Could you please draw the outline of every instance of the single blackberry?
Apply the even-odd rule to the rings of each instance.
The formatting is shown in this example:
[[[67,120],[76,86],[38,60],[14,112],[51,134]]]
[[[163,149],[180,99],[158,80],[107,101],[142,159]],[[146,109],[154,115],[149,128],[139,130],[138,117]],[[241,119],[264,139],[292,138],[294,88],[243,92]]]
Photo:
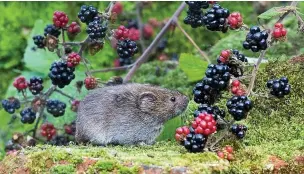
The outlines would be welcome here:
[[[32,108],[29,107],[24,109],[20,112],[20,114],[22,118],[21,117],[21,122],[25,124],[26,123],[30,124],[34,123],[34,122],[36,118],[36,114]]]
[[[185,140],[181,142],[184,147],[190,152],[194,152],[194,153],[198,152],[202,152],[205,146],[206,141],[206,137],[205,136],[201,134],[197,134],[195,133],[193,128],[190,128],[190,133],[187,135]]]
[[[130,58],[119,58],[119,65],[122,66],[129,65],[133,63],[133,60]]]
[[[58,38],[58,37],[61,33],[60,30],[58,30],[53,24],[49,24],[45,27],[44,31],[44,35],[46,38],[48,34],[54,36]]]
[[[49,76],[51,80],[53,85],[57,85],[59,88],[63,88],[65,85],[69,85],[71,81],[75,78],[74,72],[75,68],[73,67],[68,67],[66,62],[62,62],[60,61],[58,62],[54,62],[51,66],[50,71],[48,75]]]
[[[248,62],[248,61],[245,55],[240,53],[237,49],[233,49],[232,52],[237,59],[238,60],[239,60],[243,62]]]
[[[261,50],[265,50],[267,47],[267,42],[268,34],[266,30],[262,31],[260,31],[260,28],[256,26],[254,26],[250,28],[250,32],[247,34],[246,39],[243,43],[243,47],[246,49],[250,49],[254,52],[257,52]]]
[[[130,29],[133,28],[138,29],[138,23],[136,19],[132,19],[128,20],[128,22],[126,28]]]
[[[189,10],[187,11],[187,15],[184,19],[184,23],[188,25],[191,25],[192,28],[196,28],[202,26],[204,25],[202,24],[204,24],[202,20],[203,18],[203,12],[201,11],[193,11]]]
[[[282,77],[279,79],[273,79],[268,81],[266,86],[270,89],[270,94],[279,98],[283,98],[286,95],[290,94],[291,87],[289,83],[288,85],[288,78],[286,77]]]
[[[198,11],[202,9],[200,8],[206,9],[210,6],[209,5],[208,1],[185,1],[188,6],[190,10],[194,11]]]
[[[229,68],[227,65],[223,64],[219,64],[215,65],[213,64],[209,64],[207,69],[205,73],[206,77],[203,80],[204,83],[211,86],[213,88],[220,90],[227,88],[230,77]]]
[[[79,18],[81,22],[88,24],[94,20],[94,16],[95,18],[98,14],[98,10],[94,7],[92,5],[86,6],[88,5],[82,5],[78,14],[78,18]]]
[[[16,111],[15,110],[20,108],[20,101],[17,99],[13,97],[4,100],[2,100],[1,104],[2,102],[2,107],[3,107],[5,111],[11,114],[12,114]]]
[[[207,104],[201,104],[199,105],[197,110],[195,110],[193,114],[195,118],[199,116],[200,113],[207,112],[208,114],[212,114],[215,120],[219,119],[217,118],[219,117],[224,118],[225,116],[225,112],[224,110],[220,110],[218,106],[211,106]]]
[[[57,146],[67,146],[69,143],[69,138],[66,136],[58,135],[54,137],[49,143],[49,144]]]
[[[29,83],[28,84],[29,89],[33,95],[36,95],[40,93],[43,89],[44,88],[42,84],[43,83],[43,79],[39,77],[38,77],[35,76],[31,78]]]
[[[138,48],[136,42],[133,41],[129,39],[125,39],[120,41],[117,43],[117,52],[119,56],[119,58],[126,59],[130,58],[135,54],[138,52]]]
[[[201,103],[212,104],[216,101],[215,100],[219,94],[219,91],[211,87],[210,85],[206,84],[205,80],[202,81],[204,82],[201,82],[197,83],[193,90],[194,97],[194,101],[197,103]]]
[[[45,46],[45,39],[44,41],[45,38],[44,37],[40,35],[35,35],[37,36],[33,36],[33,40],[35,45],[39,48],[44,48]]]
[[[47,100],[46,106],[48,113],[52,114],[55,117],[63,116],[65,112],[66,104],[58,100],[48,99],[50,100]]]
[[[95,17],[93,21],[88,24],[86,31],[88,34],[90,38],[90,39],[95,40],[103,39],[106,36],[107,26],[103,25],[101,20],[99,19],[101,18]]]
[[[222,31],[223,33],[227,32],[228,28],[228,23],[227,25],[228,20],[226,19],[228,18],[230,13],[228,9],[224,8],[222,8],[219,4],[215,4],[211,9],[209,9],[203,17],[202,20],[208,30],[215,31]]]
[[[227,101],[226,105],[230,114],[231,114],[236,121],[239,121],[245,118],[246,118],[248,112],[252,109],[253,105],[252,101],[245,96],[233,96],[232,98]]]
[[[230,129],[231,132],[237,136],[237,138],[241,139],[244,138],[245,135],[247,130],[249,129],[244,125],[240,124],[233,124]]]

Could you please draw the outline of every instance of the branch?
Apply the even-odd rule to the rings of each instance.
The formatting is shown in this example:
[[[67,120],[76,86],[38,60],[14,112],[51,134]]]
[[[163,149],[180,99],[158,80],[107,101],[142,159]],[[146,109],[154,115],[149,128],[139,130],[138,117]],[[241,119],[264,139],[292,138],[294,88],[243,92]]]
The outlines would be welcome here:
[[[208,63],[212,63],[211,62],[207,55],[200,49],[194,41],[182,27],[178,22],[177,20],[175,23],[176,25],[188,39],[192,44],[204,58]]]
[[[271,48],[272,41],[269,41],[271,42],[267,42],[269,43],[269,47],[267,49],[262,51],[260,54],[259,58],[257,62],[254,66],[254,68],[252,72],[252,77],[249,84],[247,92],[247,96],[249,96],[253,89],[256,77],[257,71],[258,73],[259,66],[262,61],[262,60],[264,57],[267,50],[270,46]],[[292,10],[289,10],[282,15],[276,23],[281,23],[283,20],[289,13],[294,11],[294,9],[290,9]],[[296,6],[298,2],[294,1],[292,1],[290,6],[295,7],[296,7]]]
[[[114,67],[98,70],[94,70],[90,71],[91,75],[93,73],[103,72],[116,71],[122,70],[126,70],[132,67],[133,67],[134,64],[130,64],[132,65],[127,65],[119,67]]]
[[[124,79],[124,82],[128,82],[134,75],[136,71],[147,59],[154,47],[156,47],[158,43],[167,31],[174,20],[180,15],[182,11],[185,7],[186,6],[185,2],[182,2],[178,9],[177,9],[173,15],[170,19],[158,34],[149,46],[137,60],[131,70],[129,71]]]
[[[68,94],[67,94],[64,92],[58,89],[55,89],[54,91],[72,100],[74,100],[74,97],[73,97]]]
[[[142,9],[141,2],[137,2],[136,5],[136,15],[138,23],[139,30],[140,36],[140,40],[139,40],[141,47],[143,53],[146,48],[145,44],[143,38],[144,40],[143,31],[143,25],[141,15],[142,17]]]

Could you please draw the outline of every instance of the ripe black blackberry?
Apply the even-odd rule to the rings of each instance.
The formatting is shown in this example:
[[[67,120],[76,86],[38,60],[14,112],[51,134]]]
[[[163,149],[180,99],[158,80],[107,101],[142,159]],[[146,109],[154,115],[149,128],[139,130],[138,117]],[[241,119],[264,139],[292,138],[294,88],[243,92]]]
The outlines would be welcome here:
[[[227,65],[223,64],[219,64],[215,65],[213,64],[209,64],[207,69],[205,73],[206,77],[203,80],[204,83],[211,86],[213,88],[220,90],[227,88],[230,77],[229,68]]]
[[[253,105],[252,101],[245,96],[233,96],[232,98],[227,101],[226,105],[230,114],[231,114],[236,121],[239,121],[245,118],[246,118],[248,112],[252,109]]]
[[[44,48],[45,46],[45,38],[44,37],[40,35],[35,35],[37,36],[33,36],[33,40],[35,45],[39,48]]]
[[[203,7],[203,9],[207,9],[209,6],[209,5],[208,1],[186,1],[184,2],[188,5],[189,9],[189,10],[194,11],[198,11],[202,9]]]
[[[119,65],[122,66],[129,65],[133,63],[133,60],[130,58],[119,58]]]
[[[215,31],[222,31],[223,33],[227,32],[228,28],[228,24],[227,26],[228,21],[227,18],[228,18],[230,13],[228,9],[224,8],[222,8],[219,4],[215,4],[211,9],[209,9],[203,17],[202,20],[208,30]]]
[[[138,52],[138,48],[136,42],[129,39],[124,39],[126,40],[122,40],[117,43],[117,52],[119,56],[119,58],[126,59],[130,58],[135,54]]]
[[[49,143],[49,144],[57,146],[67,146],[69,143],[69,138],[66,136],[58,135],[54,137]]]
[[[44,32],[44,33],[45,38],[48,34],[58,38],[58,37],[61,33],[59,29],[57,29],[53,24],[49,24],[45,27]]]
[[[249,129],[244,125],[240,124],[233,124],[230,129],[231,132],[237,136],[237,138],[241,139],[244,138],[245,135],[247,130]]]
[[[78,18],[79,18],[81,22],[88,24],[94,20],[94,16],[95,18],[98,14],[98,10],[94,7],[91,5],[82,5],[78,14]]]
[[[69,85],[71,81],[75,78],[74,72],[75,68],[73,67],[68,67],[66,62],[62,62],[60,61],[58,62],[54,62],[51,66],[50,71],[48,75],[49,76],[51,80],[53,85],[57,85],[59,88],[63,88],[65,85]]]
[[[184,23],[188,25],[191,25],[192,28],[196,28],[202,26],[203,24],[202,17],[203,19],[203,12],[201,11],[194,11],[188,10],[187,13],[187,15],[184,19]]]
[[[24,109],[20,112],[20,114],[22,118],[21,117],[21,122],[25,124],[26,123],[30,124],[34,123],[34,122],[36,118],[36,114],[32,108],[29,107]]]
[[[55,117],[63,116],[65,112],[66,104],[58,100],[48,99],[50,100],[47,100],[46,106],[48,113],[52,114]]]
[[[36,95],[40,93],[43,89],[44,88],[42,84],[43,83],[43,79],[39,77],[38,77],[35,76],[31,78],[29,83],[28,84],[29,89],[33,95]]]
[[[237,59],[238,60],[239,60],[243,62],[248,62],[248,61],[245,55],[240,53],[237,49],[233,49],[232,52]]]
[[[5,111],[11,114],[12,114],[16,111],[15,110],[20,108],[20,101],[17,99],[12,97],[4,100],[2,100],[1,104],[2,102],[2,107],[3,107]]]
[[[265,50],[267,47],[267,42],[268,34],[266,30],[262,31],[260,31],[260,28],[256,26],[254,26],[250,28],[250,32],[247,34],[246,39],[243,43],[243,47],[246,49],[250,49],[254,52],[257,52],[261,50]]]
[[[162,38],[159,43],[157,47],[157,51],[160,52],[164,51],[164,50],[166,47],[168,43],[168,42],[167,38]]]
[[[190,152],[194,152],[194,153],[198,152],[202,152],[205,146],[206,140],[205,136],[201,134],[196,134],[193,128],[191,127],[189,128],[190,132],[186,137],[187,138],[183,141],[181,141],[181,144]]]
[[[203,82],[200,82],[196,84],[193,90],[194,97],[194,101],[197,103],[201,103],[212,104],[216,101],[215,100],[219,94],[219,91],[213,88],[208,84],[207,85],[204,79]]]
[[[90,39],[95,40],[103,39],[106,36],[107,26],[103,25],[101,20],[99,19],[101,18],[95,17],[93,21],[88,24],[86,31],[88,34],[90,38]]]
[[[286,77],[282,77],[279,79],[273,79],[268,81],[266,86],[270,89],[270,94],[279,98],[283,98],[284,96],[289,94],[291,89],[290,83],[289,85],[288,82],[288,78]]]
[[[208,114],[212,114],[215,120],[219,119],[217,118],[219,117],[224,118],[225,116],[225,112],[224,110],[220,110],[218,106],[211,106],[207,104],[201,104],[199,105],[197,110],[195,110],[193,114],[195,118],[199,116],[200,113],[207,112]]]

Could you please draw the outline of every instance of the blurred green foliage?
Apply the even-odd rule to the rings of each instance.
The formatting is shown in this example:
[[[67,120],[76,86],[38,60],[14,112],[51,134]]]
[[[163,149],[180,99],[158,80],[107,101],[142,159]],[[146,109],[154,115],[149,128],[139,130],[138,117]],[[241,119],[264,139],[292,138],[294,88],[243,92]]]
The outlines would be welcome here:
[[[43,34],[43,29],[46,24],[52,23],[52,15],[55,10],[65,11],[68,15],[71,21],[77,20],[77,14],[81,5],[86,4],[91,4],[103,11],[109,2],[0,2],[0,9],[2,17],[0,19],[0,77],[2,81],[0,84],[0,97],[2,98],[17,94],[12,85],[13,78],[20,74],[29,77],[36,74],[46,77],[51,62],[56,56],[52,53],[42,49],[35,51],[32,50],[33,44],[31,37],[38,34]],[[225,34],[218,32],[211,32],[203,28],[194,29],[182,23],[187,11],[186,8],[182,13],[179,19],[180,23],[185,30],[195,41],[203,51],[206,51],[210,59],[214,61],[217,57],[222,49],[232,48],[236,48],[240,50],[250,57],[257,57],[259,53],[253,53],[242,50],[242,42],[247,34],[243,31],[230,31]],[[189,82],[186,74],[181,71],[180,67],[172,68],[177,66],[174,62],[166,63],[154,61],[148,64],[144,64],[137,72],[133,80],[135,82],[156,84],[165,87],[179,90],[191,96],[193,84]],[[277,44],[267,52],[266,57],[272,60],[281,59],[304,52],[302,46],[304,43],[303,35],[299,35],[296,30],[297,26],[294,16],[290,16],[283,22],[288,31],[288,38],[287,42]],[[177,27],[174,31],[168,32],[165,36],[168,40],[168,45],[164,51],[169,57],[175,53],[179,54],[186,53],[199,57],[197,51]],[[181,2],[153,2],[151,5],[143,9],[143,22],[146,23],[152,17],[162,21],[166,18],[170,18]],[[227,8],[231,11],[237,11],[241,12],[245,22],[248,26],[257,25],[258,7],[254,2],[239,2],[235,3],[227,2],[219,2],[223,7]],[[87,51],[85,55],[90,62],[93,69],[99,69],[113,66],[113,61],[117,56],[116,52],[111,46],[110,41],[106,40],[103,50],[93,56],[89,55]],[[18,124],[20,120],[16,120],[16,124],[7,125],[11,117],[1,109],[0,112],[1,121],[0,126],[0,147],[3,147],[3,141],[8,139],[14,131],[29,130],[32,126]],[[124,14],[120,16],[116,23],[110,25],[110,29],[114,29],[125,21],[123,19],[134,18],[135,2],[121,2],[124,7]],[[55,122],[62,126],[63,122],[70,121],[76,115],[68,110],[67,116],[58,119],[49,120]],[[115,75],[123,75],[123,73],[108,72],[95,75],[104,81]],[[72,86],[63,90],[72,95],[81,98],[85,93],[80,94],[74,93],[76,87]],[[85,25],[81,25],[83,31],[77,38],[78,41],[85,39]],[[83,67],[80,67],[76,76],[80,80],[84,78]],[[181,120],[174,120],[167,128],[181,123]],[[304,12],[304,3],[299,1],[299,11]],[[277,19],[273,19],[267,23],[267,27],[271,27]],[[277,2],[272,2],[269,7],[282,5]],[[158,54],[153,54],[149,60],[155,60]],[[69,101],[57,95],[52,96],[68,102]],[[46,79],[45,87],[49,87],[50,81]],[[145,41],[147,46],[152,41],[153,37],[151,40]],[[172,133],[162,136],[167,139]],[[154,36],[157,34],[160,29],[155,29]],[[135,57],[139,57],[138,53]]]

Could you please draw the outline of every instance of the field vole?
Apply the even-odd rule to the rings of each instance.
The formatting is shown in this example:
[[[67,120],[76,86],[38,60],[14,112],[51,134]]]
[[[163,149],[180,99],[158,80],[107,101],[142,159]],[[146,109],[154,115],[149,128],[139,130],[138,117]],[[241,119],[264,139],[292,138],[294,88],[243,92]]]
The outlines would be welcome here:
[[[132,84],[124,84],[113,86],[109,86],[93,90],[89,93],[79,105],[76,123],[76,141],[80,143],[85,143],[89,142],[96,145],[119,144],[124,145],[141,144],[139,143],[153,144],[156,138],[160,133],[164,123],[175,116],[183,112],[186,108],[188,104],[188,98],[179,92],[170,90],[155,86],[130,83]]]

